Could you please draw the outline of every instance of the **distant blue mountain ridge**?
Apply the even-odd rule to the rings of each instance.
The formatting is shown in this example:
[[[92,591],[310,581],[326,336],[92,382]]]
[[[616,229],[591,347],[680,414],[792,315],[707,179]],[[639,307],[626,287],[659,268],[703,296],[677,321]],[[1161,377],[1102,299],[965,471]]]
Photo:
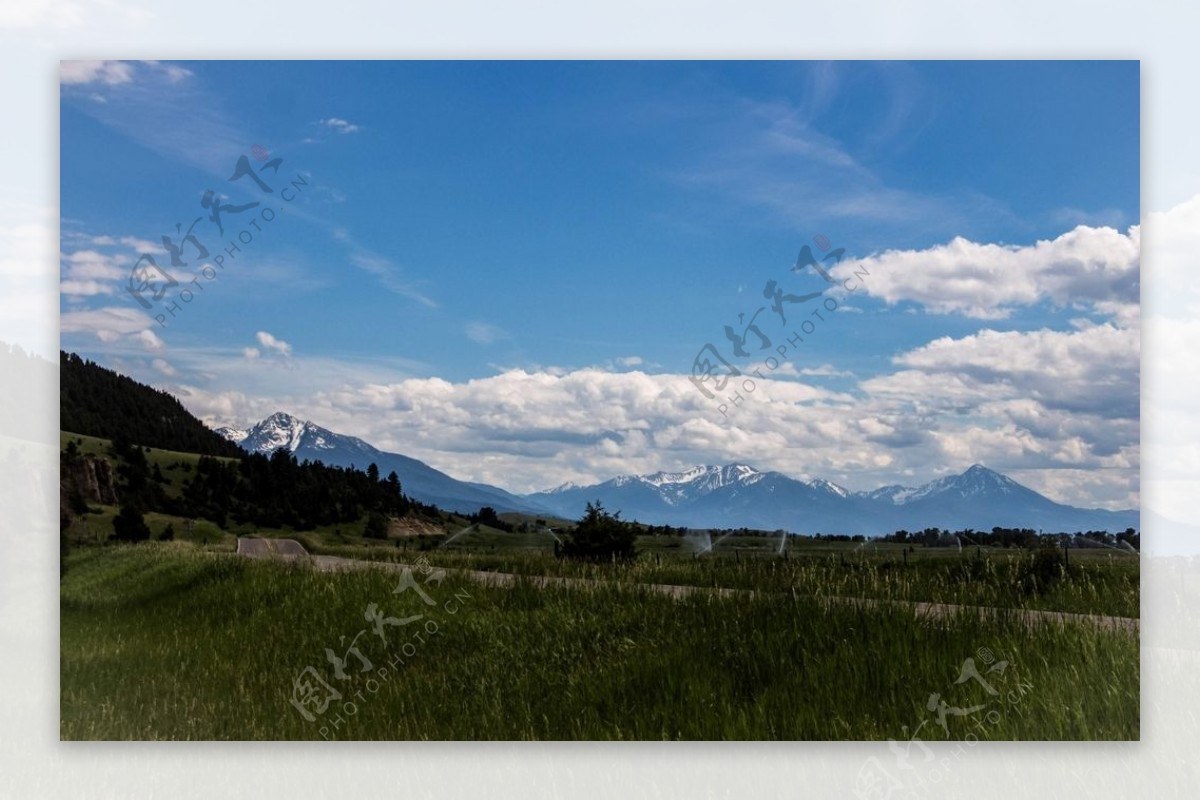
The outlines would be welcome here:
[[[620,476],[587,487],[571,484],[522,496],[485,484],[458,480],[411,457],[380,450],[358,438],[337,433],[279,411],[246,430],[221,428],[217,431],[249,452],[268,453],[285,446],[300,459],[320,460],[326,464],[363,469],[374,462],[383,476],[394,470],[409,497],[452,511],[470,513],[489,505],[498,511],[579,518],[588,502],[598,501],[627,520],[694,528],[745,528],[803,533],[883,535],[900,529],[917,530],[927,528],[988,530],[996,526],[1058,532],[1140,529],[1140,511],[1077,508],[1055,502],[1003,475],[976,463],[957,475],[946,476],[916,487],[893,485],[855,493],[823,479],[801,481],[775,471],[762,472],[746,464],[702,465],[684,471]]]

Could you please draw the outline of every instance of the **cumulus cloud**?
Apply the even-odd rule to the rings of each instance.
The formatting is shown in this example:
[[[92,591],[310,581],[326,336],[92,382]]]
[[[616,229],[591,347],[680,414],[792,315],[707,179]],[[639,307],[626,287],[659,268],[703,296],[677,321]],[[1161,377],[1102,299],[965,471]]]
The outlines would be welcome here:
[[[1139,331],[1106,324],[1065,332],[1046,329],[1030,332],[985,330],[963,338],[942,337],[893,359],[896,364],[912,369],[866,381],[863,386],[872,392],[909,394],[913,399],[934,398],[952,404],[973,393],[979,400],[1001,397],[1028,398],[1068,412],[1100,412],[1110,418],[1136,419],[1139,415],[1140,339]],[[962,383],[944,393],[933,393],[928,383],[932,376],[950,377]]]
[[[1137,420],[1121,417],[1129,403],[1107,409],[1086,399],[1096,389],[1125,390],[1107,381],[1099,368],[1077,363],[1064,369],[1076,378],[1055,396],[1030,399],[1045,378],[1024,367],[971,373],[963,349],[991,347],[986,343],[944,345],[903,355],[897,373],[859,383],[853,391],[838,391],[802,380],[758,380],[755,391],[725,417],[681,375],[587,369],[560,371],[515,369],[463,382],[429,378],[354,383],[308,395],[262,398],[189,386],[187,403],[210,423],[244,425],[285,407],[330,429],[359,436],[380,447],[419,458],[455,476],[523,491],[542,489],[568,480],[583,483],[607,479],[618,474],[682,468],[697,463],[744,461],[797,476],[819,475],[859,490],[910,478],[917,483],[976,462],[1032,477],[1029,484],[1067,502],[1122,508],[1137,504]],[[1108,359],[1104,346],[1049,343],[1044,347],[1078,363]],[[1070,482],[1054,478],[1058,470],[1093,471],[1102,478],[1069,492]],[[1069,335],[1103,340],[1104,332],[1078,331]]]
[[[910,300],[937,314],[958,314],[979,319],[1005,319],[1018,307],[1048,301],[1062,307],[1084,304],[1108,314],[1127,313],[1130,306],[1136,309],[1140,294],[1140,227],[1132,226],[1125,234],[1108,227],[1094,228],[1082,225],[1056,238],[1025,246],[975,243],[961,238],[924,250],[890,250],[867,258],[843,261],[830,272],[841,281],[852,277],[856,271],[868,271],[861,285],[869,294],[892,304]]]
[[[282,340],[278,339],[268,332],[264,331],[260,331],[256,333],[256,339],[260,345],[285,357],[291,356],[292,348],[290,344]]]

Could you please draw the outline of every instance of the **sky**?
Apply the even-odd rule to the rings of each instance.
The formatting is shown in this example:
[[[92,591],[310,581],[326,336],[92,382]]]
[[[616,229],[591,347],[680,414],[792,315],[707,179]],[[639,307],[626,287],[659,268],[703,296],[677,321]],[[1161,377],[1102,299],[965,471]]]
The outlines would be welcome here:
[[[924,482],[980,462],[1065,503],[1112,508],[1139,506],[1140,329],[1139,64],[1123,62],[63,62],[61,69],[60,319],[62,347],[175,394],[209,424],[243,427],[280,409],[454,474],[521,492],[627,474],[735,461],[860,489]],[[824,273],[798,258],[806,246]],[[162,241],[179,247],[177,266]]]

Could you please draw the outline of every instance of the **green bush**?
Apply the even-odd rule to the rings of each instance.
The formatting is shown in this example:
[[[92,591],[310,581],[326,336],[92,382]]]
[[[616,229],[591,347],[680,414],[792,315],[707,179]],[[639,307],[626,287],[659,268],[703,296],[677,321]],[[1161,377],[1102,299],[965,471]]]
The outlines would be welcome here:
[[[149,540],[151,536],[151,532],[144,519],[142,512],[134,506],[130,504],[122,506],[119,512],[113,520],[113,540],[125,542],[139,542]]]
[[[560,550],[560,554],[568,558],[589,561],[626,561],[636,558],[636,530],[629,524],[619,519],[619,513],[608,513],[598,500],[594,505],[588,502],[584,515],[577,524],[574,530],[566,534]]]

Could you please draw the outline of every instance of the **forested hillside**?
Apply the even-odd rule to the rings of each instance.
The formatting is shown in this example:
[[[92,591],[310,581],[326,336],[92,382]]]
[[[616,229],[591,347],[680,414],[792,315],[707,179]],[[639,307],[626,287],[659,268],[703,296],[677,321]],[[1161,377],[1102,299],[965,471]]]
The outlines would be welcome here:
[[[243,454],[241,449],[210,429],[186,410],[178,400],[167,392],[147,386],[73,354],[60,351],[60,428],[65,431],[156,448],[215,456],[237,457]]]

